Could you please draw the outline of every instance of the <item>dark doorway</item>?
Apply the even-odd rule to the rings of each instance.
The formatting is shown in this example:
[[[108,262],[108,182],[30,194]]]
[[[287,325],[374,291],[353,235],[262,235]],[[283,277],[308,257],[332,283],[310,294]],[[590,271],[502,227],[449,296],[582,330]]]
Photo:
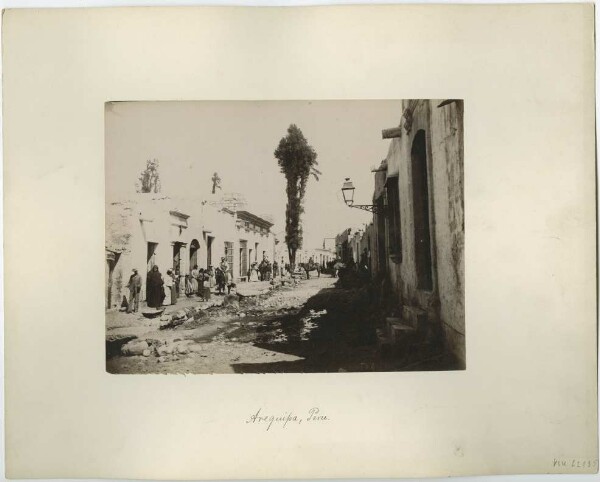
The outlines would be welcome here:
[[[180,273],[181,261],[181,251],[182,243],[176,242],[173,245],[173,271],[176,273]]]
[[[239,277],[247,277],[248,268],[247,263],[248,265],[248,257],[247,242],[243,240],[240,240],[240,249],[239,247],[240,255],[240,270]]]
[[[189,267],[190,273],[194,266],[198,266],[198,257],[200,246],[199,242],[195,239],[190,243],[190,258]]]
[[[156,250],[158,243],[154,243],[150,242],[148,243],[147,244],[147,272],[149,272],[153,267],[156,263],[155,259],[156,257]]]
[[[208,268],[208,267],[212,266],[212,244],[214,239],[215,238],[211,236],[207,236],[207,263],[206,267]]]
[[[413,190],[414,225],[415,233],[415,254],[418,288],[424,290],[431,291],[433,286],[430,225],[429,190],[425,130],[419,130],[416,134],[412,144],[411,155]]]
[[[147,272],[150,272],[156,263],[156,250],[158,243],[147,242]],[[146,283],[146,299],[148,299],[148,283]]]

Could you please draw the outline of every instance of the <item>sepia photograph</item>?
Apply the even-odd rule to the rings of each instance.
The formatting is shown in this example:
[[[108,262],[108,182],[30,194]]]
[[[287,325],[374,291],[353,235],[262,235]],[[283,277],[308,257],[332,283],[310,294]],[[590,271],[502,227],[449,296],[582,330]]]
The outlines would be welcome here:
[[[455,99],[414,99],[406,100],[333,101],[111,102],[105,103],[106,237],[106,370],[115,374],[178,374],[366,372],[459,370],[467,368],[465,348],[463,101]]]
[[[260,6],[209,5],[145,8],[8,8],[2,18],[4,205],[5,472],[9,479],[226,480],[376,479],[598,473],[597,218],[594,5],[574,4],[451,5],[429,4]]]

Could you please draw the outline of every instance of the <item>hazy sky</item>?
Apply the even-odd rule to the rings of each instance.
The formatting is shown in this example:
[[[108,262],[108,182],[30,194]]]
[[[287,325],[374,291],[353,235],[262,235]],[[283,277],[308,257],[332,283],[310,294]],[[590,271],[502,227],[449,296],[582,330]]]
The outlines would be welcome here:
[[[303,219],[305,248],[321,247],[324,237],[332,237],[347,227],[359,227],[372,219],[370,213],[345,207],[341,193],[341,187],[345,177],[351,177],[356,188],[355,203],[370,204],[373,190],[373,174],[369,171],[386,157],[390,141],[381,139],[381,130],[399,125],[401,116],[401,101],[284,101],[248,102],[124,102],[108,104],[106,111],[106,201],[125,198],[135,191],[135,184],[148,159],[159,159],[162,193],[184,196],[195,194],[202,198],[210,192],[212,174],[217,171],[222,180],[223,192],[238,192],[244,195],[248,203],[247,210],[259,215],[271,214],[276,224],[275,233],[285,229],[285,181],[273,153],[291,123],[298,125],[311,145],[315,148],[322,176],[318,182],[311,178],[307,189]]]

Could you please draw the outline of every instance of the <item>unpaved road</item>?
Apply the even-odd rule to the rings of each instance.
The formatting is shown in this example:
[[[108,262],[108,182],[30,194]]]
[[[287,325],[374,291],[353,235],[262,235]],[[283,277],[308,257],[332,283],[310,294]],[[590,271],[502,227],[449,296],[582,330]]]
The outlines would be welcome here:
[[[113,356],[107,359],[107,371],[111,373],[234,373],[370,371],[378,369],[379,362],[373,325],[355,309],[355,292],[334,287],[335,278],[323,277],[300,281],[298,286],[275,290],[266,295],[242,298],[239,309],[211,308],[204,317],[169,330],[158,330],[158,321],[147,320],[138,316],[127,328],[116,325],[107,332],[127,331],[156,345],[187,345],[195,348],[188,353],[176,353],[160,357],[154,352],[149,356]]]

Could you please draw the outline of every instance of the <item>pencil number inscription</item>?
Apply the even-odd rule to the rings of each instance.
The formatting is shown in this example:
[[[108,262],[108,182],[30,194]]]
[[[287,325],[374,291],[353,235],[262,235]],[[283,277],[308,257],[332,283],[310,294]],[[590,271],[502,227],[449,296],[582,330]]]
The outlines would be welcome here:
[[[598,459],[571,459],[553,458],[553,468],[598,468]]]

